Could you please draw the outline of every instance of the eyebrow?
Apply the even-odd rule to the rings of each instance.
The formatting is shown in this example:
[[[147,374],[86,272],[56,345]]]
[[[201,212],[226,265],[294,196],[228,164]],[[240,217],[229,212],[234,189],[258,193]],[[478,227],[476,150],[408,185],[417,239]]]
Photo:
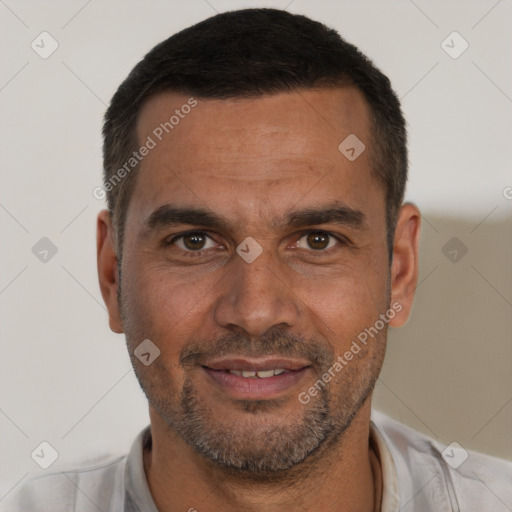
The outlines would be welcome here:
[[[361,230],[366,227],[366,217],[363,212],[339,203],[333,203],[318,207],[314,207],[288,212],[284,217],[276,219],[272,222],[272,228],[278,230],[286,228],[298,228],[310,225],[335,224]],[[192,225],[210,229],[229,231],[233,229],[229,221],[225,218],[206,208],[175,206],[168,204],[159,207],[151,213],[145,224],[146,229],[150,231],[157,229],[182,225]]]

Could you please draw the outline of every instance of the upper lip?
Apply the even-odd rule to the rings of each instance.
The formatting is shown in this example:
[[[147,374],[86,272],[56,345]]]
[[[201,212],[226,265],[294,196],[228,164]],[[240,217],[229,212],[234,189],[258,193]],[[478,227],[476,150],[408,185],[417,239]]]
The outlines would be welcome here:
[[[269,357],[261,357],[255,358],[236,356],[230,356],[207,362],[201,365],[214,370],[227,370],[250,371],[260,371],[274,369],[282,369],[291,371],[295,370],[299,370],[305,367],[311,366],[311,362],[301,359],[297,359]]]

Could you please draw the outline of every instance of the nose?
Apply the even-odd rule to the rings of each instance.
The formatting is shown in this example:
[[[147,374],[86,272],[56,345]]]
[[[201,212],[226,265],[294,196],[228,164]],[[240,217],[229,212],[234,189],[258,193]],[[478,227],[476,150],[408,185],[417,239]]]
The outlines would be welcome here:
[[[294,292],[292,283],[288,280],[279,262],[270,249],[265,249],[256,260],[249,263],[237,255],[232,263],[232,269],[219,284],[222,288],[214,309],[215,320],[218,324],[227,329],[237,331],[243,330],[246,335],[256,337],[261,336],[269,330],[277,326],[281,328],[292,327],[297,323],[300,313],[300,300]]]

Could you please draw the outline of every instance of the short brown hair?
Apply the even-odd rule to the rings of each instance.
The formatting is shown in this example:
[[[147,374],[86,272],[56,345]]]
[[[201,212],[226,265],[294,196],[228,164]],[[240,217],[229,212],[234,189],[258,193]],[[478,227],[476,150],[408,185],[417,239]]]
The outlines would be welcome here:
[[[391,261],[394,233],[398,212],[402,203],[407,179],[407,156],[406,129],[398,98],[392,89],[389,79],[376,68],[371,61],[354,46],[342,39],[336,31],[306,17],[279,10],[262,8],[231,11],[216,15],[177,33],[153,48],[134,68],[117,90],[105,115],[103,131],[104,184],[107,194],[107,201],[113,222],[119,259],[121,259],[127,208],[136,182],[137,166],[116,183],[112,181],[122,166],[140,146],[136,133],[137,118],[143,104],[159,92],[171,91],[193,95],[198,98],[226,99],[236,97],[255,97],[305,88],[356,86],[371,107],[372,142],[370,154],[372,168],[385,187],[386,195],[386,215],[388,247]]]

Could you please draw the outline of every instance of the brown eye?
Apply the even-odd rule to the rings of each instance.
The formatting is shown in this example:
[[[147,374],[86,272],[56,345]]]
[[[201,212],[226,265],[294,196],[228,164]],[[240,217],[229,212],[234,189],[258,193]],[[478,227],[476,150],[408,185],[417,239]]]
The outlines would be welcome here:
[[[313,231],[308,233],[301,237],[297,243],[297,247],[305,249],[312,249],[316,251],[322,251],[333,247],[337,243],[341,243],[331,234],[326,232],[320,231]],[[305,239],[305,243],[301,241]]]
[[[200,232],[189,232],[176,237],[172,240],[171,244],[175,244],[181,249],[187,252],[198,252],[205,249],[209,249],[215,247],[215,243],[209,236],[204,233]]]
[[[310,233],[307,237],[307,241],[310,247],[315,250],[324,249],[328,246],[329,242],[329,236],[323,233]]]
[[[183,236],[183,240],[184,245],[187,249],[194,250],[198,250],[202,249],[205,243],[205,236],[201,234],[191,234]]]

